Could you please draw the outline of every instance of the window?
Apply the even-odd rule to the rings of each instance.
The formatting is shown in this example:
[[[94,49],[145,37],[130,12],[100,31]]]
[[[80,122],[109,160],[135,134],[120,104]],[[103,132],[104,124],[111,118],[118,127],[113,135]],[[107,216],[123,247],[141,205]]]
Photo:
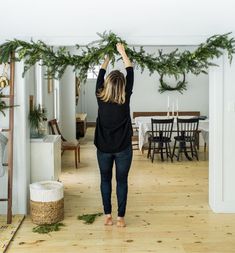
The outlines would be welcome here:
[[[89,69],[87,75],[87,79],[96,79],[97,78],[100,66],[94,66],[93,68]]]

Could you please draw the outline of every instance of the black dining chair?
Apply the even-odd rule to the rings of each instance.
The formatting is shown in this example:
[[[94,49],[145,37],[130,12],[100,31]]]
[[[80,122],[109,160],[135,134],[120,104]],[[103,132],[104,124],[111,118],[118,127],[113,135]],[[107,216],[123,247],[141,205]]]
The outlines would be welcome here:
[[[174,137],[175,141],[174,144],[172,157],[176,156],[177,157],[177,161],[179,161],[179,159],[180,153],[184,153],[186,157],[188,160],[192,160],[195,156],[198,161],[198,155],[196,145],[197,145],[198,131],[199,119],[200,118],[196,117],[194,118],[186,118],[188,119],[177,118],[177,136]],[[178,149],[177,156],[175,153],[176,148],[179,148]],[[191,158],[188,153],[189,151],[191,154]],[[177,146],[178,143],[178,147]]]
[[[166,153],[166,158],[170,157],[171,161],[173,161],[172,157],[170,144],[171,140],[174,118],[166,119],[153,119],[152,117],[151,122],[151,131],[149,139],[148,137],[149,144],[148,153],[147,157],[151,156],[151,159],[153,163],[155,153],[160,153],[161,157],[161,160],[164,161],[163,154],[164,153]],[[152,149],[152,154],[151,152]]]

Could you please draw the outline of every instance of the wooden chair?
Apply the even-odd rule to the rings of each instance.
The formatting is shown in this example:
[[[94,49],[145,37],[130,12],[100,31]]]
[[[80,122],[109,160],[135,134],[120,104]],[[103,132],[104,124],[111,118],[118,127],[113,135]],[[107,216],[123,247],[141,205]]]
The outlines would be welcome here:
[[[195,156],[198,161],[198,155],[196,147],[197,143],[198,127],[199,123],[199,119],[200,118],[197,117],[193,118],[183,119],[181,118],[177,118],[177,136],[174,137],[175,141],[173,151],[173,155],[171,156],[175,156],[177,157],[177,161],[179,161],[179,155],[180,153],[184,153],[187,159],[190,160]],[[175,155],[175,151],[177,143],[179,143],[178,146],[178,153],[179,154]],[[192,158],[188,156],[188,149],[191,154]],[[189,146],[186,145],[188,144]]]
[[[151,159],[153,163],[154,158],[154,154],[157,152],[161,154],[161,160],[164,161],[163,154],[164,153],[166,153],[167,158],[167,160],[169,156],[172,162],[172,158],[171,149],[170,145],[172,133],[173,128],[174,118],[169,118],[171,119],[151,119],[151,134],[148,140],[149,142],[149,146],[147,158],[151,155]],[[151,152],[151,148],[152,150],[152,155]],[[156,146],[157,143],[157,148]]]
[[[61,135],[62,144],[61,147],[62,154],[65,152],[63,151],[69,150],[74,151],[75,157],[75,165],[77,169],[78,167],[78,161],[80,164],[80,146],[78,140],[76,143],[72,142],[68,142],[62,135],[61,133],[56,119],[53,119],[48,122],[51,133],[54,135],[56,134]]]

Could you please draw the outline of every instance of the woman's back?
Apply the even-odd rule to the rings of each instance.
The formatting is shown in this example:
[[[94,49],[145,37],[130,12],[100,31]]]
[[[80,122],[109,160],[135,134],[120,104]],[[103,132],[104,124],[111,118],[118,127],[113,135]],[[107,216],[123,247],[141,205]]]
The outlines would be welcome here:
[[[108,102],[104,102],[99,96],[97,96],[98,108],[98,115],[96,123],[95,140],[94,142],[98,149],[104,152],[111,153],[116,153],[124,150],[127,146],[131,144],[132,131],[132,127],[130,115],[130,97],[132,93],[133,83],[134,79],[133,68],[131,67],[126,67],[127,74],[126,78],[125,95],[125,102],[122,104]],[[102,89],[104,88],[104,76],[106,71],[101,68],[97,79],[96,94]]]

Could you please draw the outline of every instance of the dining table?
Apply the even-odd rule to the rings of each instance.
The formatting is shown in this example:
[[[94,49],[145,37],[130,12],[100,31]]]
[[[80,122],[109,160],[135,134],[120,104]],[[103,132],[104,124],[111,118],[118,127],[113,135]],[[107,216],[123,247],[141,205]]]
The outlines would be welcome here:
[[[143,149],[144,145],[148,143],[148,140],[149,134],[151,130],[151,119],[168,119],[171,117],[165,116],[140,116],[134,118],[134,123],[138,130],[138,142],[140,151],[144,150]],[[205,143],[208,143],[209,137],[209,118],[201,120],[199,116],[199,123],[198,130],[202,133],[202,137]],[[177,132],[177,117],[174,117],[173,130],[173,132]],[[178,118],[195,118],[195,116],[181,116]]]

